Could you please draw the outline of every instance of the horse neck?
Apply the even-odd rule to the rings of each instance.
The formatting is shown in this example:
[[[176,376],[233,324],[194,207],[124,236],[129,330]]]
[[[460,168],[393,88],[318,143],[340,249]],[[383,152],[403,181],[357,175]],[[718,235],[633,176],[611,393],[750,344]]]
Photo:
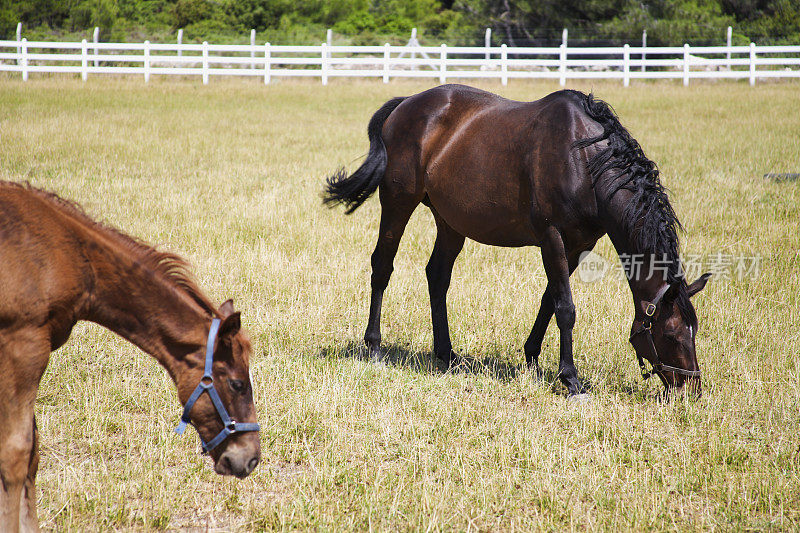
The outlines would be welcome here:
[[[630,199],[632,195],[628,190],[619,190],[611,200],[602,203],[606,222],[605,228],[624,266],[626,260],[631,268],[626,275],[635,305],[638,309],[643,301],[651,301],[658,292],[667,282],[665,278],[663,258],[655,256],[651,252],[640,249],[634,237],[623,220],[623,214],[626,204]]]
[[[158,360],[174,377],[180,372],[179,363],[187,355],[204,347],[211,320],[211,313],[203,308],[181,289],[158,274],[139,264],[136,259],[123,251],[114,251],[113,247],[91,257],[93,268],[97,273],[92,293],[92,302],[88,318],[118,334]]]

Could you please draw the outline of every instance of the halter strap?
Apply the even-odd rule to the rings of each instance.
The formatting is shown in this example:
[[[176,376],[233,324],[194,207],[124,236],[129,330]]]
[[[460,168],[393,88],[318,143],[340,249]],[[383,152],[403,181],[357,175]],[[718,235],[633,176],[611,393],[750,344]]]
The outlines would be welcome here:
[[[224,426],[222,430],[212,439],[207,443],[200,437],[204,453],[208,453],[221,443],[231,434],[252,431],[260,431],[259,423],[238,423],[230,417],[222,402],[214,386],[212,373],[214,344],[221,322],[219,318],[213,318],[207,338],[204,375],[186,403],[179,424],[174,431],[178,434],[183,434],[187,426],[191,423],[190,412],[196,402],[204,392],[208,394]]]
[[[642,333],[646,333],[651,354],[650,361],[652,368],[649,372],[646,369],[643,358],[639,351],[635,349],[643,379],[647,379],[655,374],[662,375],[664,371],[689,377],[701,377],[701,370],[688,370],[661,363],[654,341],[652,334],[652,320],[659,303],[670,287],[670,285],[666,285],[659,290],[654,298],[651,302],[647,302],[644,311],[646,316],[638,330],[632,333],[628,341],[633,343],[633,339]]]
[[[652,318],[654,315],[658,305],[661,301],[663,297],[669,289],[671,285],[667,284],[658,291],[652,301],[646,306],[645,313],[647,316]]]

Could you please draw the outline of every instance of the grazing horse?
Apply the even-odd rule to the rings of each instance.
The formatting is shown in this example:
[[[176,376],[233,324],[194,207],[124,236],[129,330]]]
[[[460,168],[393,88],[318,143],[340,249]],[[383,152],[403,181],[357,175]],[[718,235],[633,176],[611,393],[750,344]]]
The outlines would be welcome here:
[[[540,375],[538,360],[545,332],[553,314],[560,332],[559,376],[571,396],[583,392],[573,361],[572,333],[576,316],[568,277],[601,236],[608,234],[625,266],[636,309],[630,338],[645,377],[657,373],[668,390],[689,384],[700,394],[700,373],[695,355],[696,315],[689,298],[705,286],[708,274],[689,285],[683,278],[678,250],[679,223],[658,176],[657,170],[606,103],[576,91],[560,91],[533,102],[516,102],[464,85],[443,85],[409,97],[397,97],[385,103],[374,115],[368,125],[369,153],[362,165],[349,177],[343,168],[328,178],[324,198],[326,204],[343,203],[349,215],[379,188],[381,215],[377,245],[372,255],[371,300],[365,340],[373,358],[380,357],[380,319],[382,299],[390,277],[399,242],[411,214],[421,202],[431,210],[438,230],[433,251],[426,268],[432,315],[434,353],[448,365],[453,355],[447,319],[446,298],[453,266],[466,237],[485,244],[510,247],[539,245],[548,282],[534,325],[524,347],[527,365]],[[652,372],[645,372],[643,358],[651,361]]]
[[[178,433],[190,422],[197,428],[204,450],[212,456],[216,473],[245,478],[259,462],[260,447],[249,374],[250,341],[240,326],[240,313],[235,311],[230,300],[217,309],[195,284],[182,258],[157,250],[117,230],[93,221],[76,205],[50,193],[20,184],[0,181],[0,400],[0,531],[37,531],[35,484],[39,456],[34,407],[39,383],[52,351],[65,344],[76,321],[90,320],[112,330],[154,357],[166,369],[176,385],[179,399],[185,406]]]

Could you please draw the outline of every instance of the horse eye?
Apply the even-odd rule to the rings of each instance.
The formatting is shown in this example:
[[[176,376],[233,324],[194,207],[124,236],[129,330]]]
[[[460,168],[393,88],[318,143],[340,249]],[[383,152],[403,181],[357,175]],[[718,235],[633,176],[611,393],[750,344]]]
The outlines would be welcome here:
[[[228,380],[231,390],[237,393],[243,393],[245,389],[245,384],[242,380],[230,379]]]

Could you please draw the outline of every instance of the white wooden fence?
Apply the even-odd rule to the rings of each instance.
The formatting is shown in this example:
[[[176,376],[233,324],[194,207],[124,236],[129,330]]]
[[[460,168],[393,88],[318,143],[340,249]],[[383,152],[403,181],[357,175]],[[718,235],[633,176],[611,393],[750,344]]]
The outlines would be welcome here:
[[[90,75],[115,74],[143,76],[145,82],[155,75],[199,76],[205,84],[213,76],[255,76],[267,83],[278,77],[318,77],[324,85],[333,77],[377,77],[388,83],[391,78],[433,78],[444,84],[448,80],[473,78],[498,79],[505,85],[509,79],[558,79],[563,87],[568,79],[620,79],[626,87],[632,79],[682,79],[685,86],[692,79],[746,78],[752,86],[760,78],[800,78],[800,46],[738,46],[670,47],[566,47],[516,47],[498,46],[468,47],[368,46],[331,46],[324,43],[318,46],[250,45],[176,44],[149,43],[41,42],[23,39],[0,42],[0,71],[18,72],[25,81],[31,73],[79,73],[84,81]]]

